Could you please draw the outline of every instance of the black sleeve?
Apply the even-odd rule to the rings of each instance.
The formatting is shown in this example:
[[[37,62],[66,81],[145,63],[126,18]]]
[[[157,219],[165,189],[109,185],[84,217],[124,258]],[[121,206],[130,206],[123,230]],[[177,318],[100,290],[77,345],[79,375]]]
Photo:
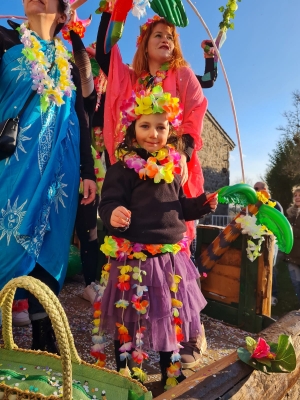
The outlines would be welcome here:
[[[203,76],[197,75],[196,76],[202,88],[211,88],[214,84],[217,78],[217,63],[214,62],[214,58],[206,58],[205,61],[205,69],[204,74]]]
[[[199,219],[203,216],[209,213],[212,211],[209,204],[203,205],[207,200],[205,193],[203,193],[199,196],[195,198],[188,198],[184,195],[182,187],[181,186],[179,194],[179,198],[183,212],[184,219],[187,221]]]
[[[184,153],[186,154],[187,158],[187,162],[190,161],[191,158],[194,150],[194,139],[191,135],[187,134],[184,134],[182,137],[184,144]]]
[[[104,46],[106,34],[108,27],[110,21],[111,15],[110,13],[103,12],[101,18],[97,36],[96,47],[96,60],[98,63],[100,67],[106,76],[108,76],[109,72],[110,62],[111,52],[105,54],[104,50]]]
[[[123,206],[128,209],[130,205],[131,199],[131,194],[133,186],[133,174],[137,174],[133,170],[129,170],[122,165],[121,162],[117,162],[117,163],[113,165],[107,170],[102,189],[101,194],[101,201],[99,207],[99,213],[100,217],[107,229],[111,231],[116,228],[111,226],[110,221],[111,215],[114,209],[119,206]]]
[[[87,118],[84,108],[81,86],[80,77],[77,67],[73,63],[73,75],[74,83],[77,89],[76,101],[75,106],[75,110],[79,121],[80,135],[80,155],[81,177],[83,179],[90,179],[95,181],[94,166],[94,162],[92,157],[91,148],[91,140]]]
[[[72,30],[70,32],[70,36],[72,43],[73,51],[75,62],[80,74],[84,104],[84,108],[89,117],[89,121],[91,121],[95,110],[97,99],[97,94],[94,85],[91,65],[89,57],[87,53],[84,45],[79,35]]]
[[[12,21],[8,20],[7,23],[14,29],[9,29],[2,26],[0,26],[0,61],[5,51],[6,51],[17,44],[20,44],[19,33],[15,29],[20,25]]]

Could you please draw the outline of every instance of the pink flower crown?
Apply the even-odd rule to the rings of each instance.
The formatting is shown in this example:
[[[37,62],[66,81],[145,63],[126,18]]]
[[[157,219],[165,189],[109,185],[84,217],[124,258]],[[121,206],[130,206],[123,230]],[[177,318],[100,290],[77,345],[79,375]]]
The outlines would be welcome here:
[[[167,119],[176,130],[181,124],[183,116],[183,109],[177,97],[171,97],[171,93],[164,92],[161,86],[158,85],[153,88],[148,90],[143,90],[139,92],[132,92],[132,96],[127,100],[124,100],[120,108],[121,114],[120,118],[121,130],[125,135],[126,130],[135,120],[139,119],[141,115],[146,115],[158,113],[167,113]]]
[[[165,20],[164,18],[157,15],[153,15],[155,16],[151,19],[148,19],[146,23],[141,26],[140,27],[140,34],[137,38],[136,46],[138,47],[142,41],[143,38],[147,30],[152,23],[163,20],[164,22]]]

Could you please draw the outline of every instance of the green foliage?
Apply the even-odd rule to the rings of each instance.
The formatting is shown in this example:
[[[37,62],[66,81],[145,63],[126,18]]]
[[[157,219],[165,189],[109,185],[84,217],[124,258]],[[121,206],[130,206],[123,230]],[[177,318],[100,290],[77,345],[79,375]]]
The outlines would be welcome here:
[[[249,365],[255,369],[265,373],[270,373],[274,372],[279,373],[283,373],[292,372],[296,367],[296,357],[294,348],[292,342],[291,337],[283,334],[279,336],[278,343],[268,343],[270,347],[270,351],[276,354],[275,360],[266,358],[258,359],[251,358],[251,354],[248,350],[244,348],[240,348],[237,350],[239,359]]]
[[[278,130],[283,131],[282,135],[275,148],[269,156],[269,165],[264,179],[268,184],[272,197],[273,198],[280,202],[285,212],[292,200],[291,190],[293,186],[300,183],[300,99],[300,92],[297,91],[292,94],[293,98],[293,110],[283,114],[287,122],[285,126],[278,127]]]
[[[223,13],[223,19],[219,25],[220,29],[225,32],[229,29],[234,29],[234,24],[232,21],[235,17],[235,13],[238,8],[237,2],[241,2],[241,0],[228,0],[226,7],[222,6],[219,9],[220,12]]]

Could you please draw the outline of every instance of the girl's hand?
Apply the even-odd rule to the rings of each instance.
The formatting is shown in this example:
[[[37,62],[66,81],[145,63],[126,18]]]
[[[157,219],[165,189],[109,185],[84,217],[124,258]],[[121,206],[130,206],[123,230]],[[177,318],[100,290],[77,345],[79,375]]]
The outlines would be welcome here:
[[[187,182],[188,178],[187,158],[185,154],[181,154],[180,166],[181,168],[181,182],[182,186]]]
[[[131,213],[129,210],[122,206],[120,206],[113,210],[110,220],[110,223],[113,227],[118,228],[124,228],[129,226],[131,217]]]
[[[91,203],[95,200],[96,194],[96,184],[93,180],[85,179],[83,181],[83,196],[84,196],[81,202],[82,205],[86,205]]]
[[[218,197],[217,193],[213,193],[211,194],[206,194],[207,200],[204,204],[204,205],[208,203],[210,207],[212,212],[214,212],[216,210],[218,203]]]

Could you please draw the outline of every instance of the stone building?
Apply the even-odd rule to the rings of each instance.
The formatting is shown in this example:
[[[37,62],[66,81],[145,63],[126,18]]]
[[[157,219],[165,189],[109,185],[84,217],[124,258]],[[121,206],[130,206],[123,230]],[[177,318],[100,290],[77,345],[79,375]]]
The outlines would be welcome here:
[[[204,121],[203,131],[202,133],[203,145],[202,149],[197,153],[200,160],[202,167],[205,182],[204,186],[206,191],[213,192],[222,187],[229,185],[229,152],[233,150],[235,146],[235,144],[209,111],[207,110]],[[215,213],[218,215],[228,215],[228,205],[219,205]]]

